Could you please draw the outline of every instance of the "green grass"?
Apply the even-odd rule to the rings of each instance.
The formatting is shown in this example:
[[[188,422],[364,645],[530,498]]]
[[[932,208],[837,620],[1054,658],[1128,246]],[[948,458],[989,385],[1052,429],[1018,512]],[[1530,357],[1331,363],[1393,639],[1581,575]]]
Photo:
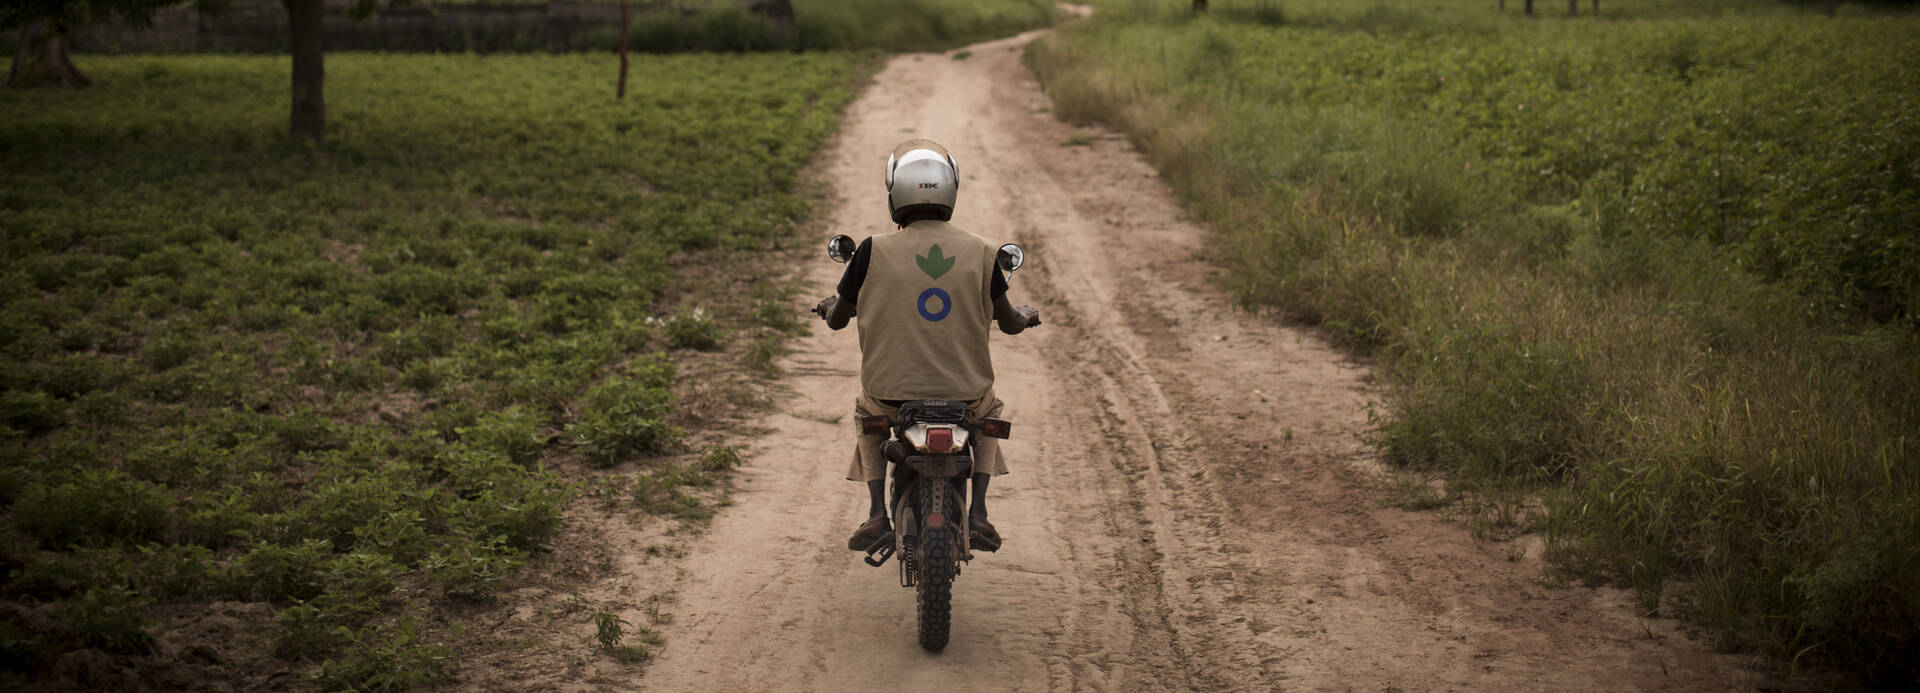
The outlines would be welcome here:
[[[1128,132],[1220,234],[1215,253],[1247,306],[1272,306],[1381,356],[1390,409],[1380,436],[1388,458],[1410,467],[1448,471],[1461,487],[1497,499],[1523,487],[1545,494],[1550,558],[1573,574],[1610,578],[1637,589],[1647,607],[1671,606],[1701,618],[1725,644],[1755,648],[1788,665],[1825,664],[1883,683],[1912,680],[1920,653],[1920,356],[1920,44],[1916,17],[1851,6],[1835,21],[1772,3],[1722,3],[1686,10],[1649,2],[1602,3],[1603,21],[1564,19],[1565,5],[1541,4],[1541,19],[1496,15],[1492,4],[1218,3],[1212,17],[1193,21],[1178,3],[1114,2],[1102,17],[1033,49],[1029,56],[1063,117],[1110,123]]]
[[[160,611],[216,600],[267,601],[277,613],[276,651],[328,688],[417,683],[442,677],[449,650],[410,625],[446,603],[489,599],[547,544],[583,480],[623,466],[660,481],[627,505],[694,519],[712,511],[678,486],[713,484],[738,458],[725,451],[681,463],[687,427],[710,419],[675,398],[677,362],[733,358],[791,330],[760,299],[696,304],[691,297],[779,283],[790,271],[775,252],[811,205],[800,175],[873,63],[847,53],[643,57],[633,62],[634,94],[614,101],[610,56],[329,56],[329,144],[316,150],[286,138],[286,59],[265,57],[85,58],[100,86],[87,90],[0,90],[0,227],[4,232],[0,293],[0,592],[0,680],[18,681],[75,649],[147,657]]]

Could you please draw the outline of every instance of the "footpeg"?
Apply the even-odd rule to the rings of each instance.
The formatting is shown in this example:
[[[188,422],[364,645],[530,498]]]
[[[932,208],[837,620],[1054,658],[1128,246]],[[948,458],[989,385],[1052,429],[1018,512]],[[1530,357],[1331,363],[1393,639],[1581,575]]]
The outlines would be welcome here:
[[[869,566],[878,567],[885,563],[896,551],[893,534],[889,532],[878,540],[874,546],[868,549],[867,554],[863,559]]]

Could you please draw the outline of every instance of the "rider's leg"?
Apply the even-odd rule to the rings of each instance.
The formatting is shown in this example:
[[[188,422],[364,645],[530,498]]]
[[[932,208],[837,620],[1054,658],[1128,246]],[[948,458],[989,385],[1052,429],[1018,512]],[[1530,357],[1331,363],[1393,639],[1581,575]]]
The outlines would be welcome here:
[[[977,473],[972,476],[973,487],[971,503],[968,517],[973,538],[973,546],[981,550],[996,551],[1002,546],[1002,540],[997,531],[987,519],[985,500],[990,474]]]
[[[886,516],[885,491],[886,479],[867,481],[870,499],[869,519]]]

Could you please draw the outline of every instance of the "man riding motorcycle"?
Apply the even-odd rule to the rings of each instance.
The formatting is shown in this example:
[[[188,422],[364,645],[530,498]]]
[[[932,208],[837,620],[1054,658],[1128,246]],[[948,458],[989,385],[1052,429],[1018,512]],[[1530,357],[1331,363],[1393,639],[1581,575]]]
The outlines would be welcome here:
[[[862,394],[855,401],[856,421],[863,417],[894,414],[903,402],[928,399],[965,401],[974,420],[999,417],[1004,404],[993,393],[994,378],[988,346],[988,327],[995,322],[1003,333],[1013,335],[1039,324],[1038,311],[1030,306],[1013,307],[1007,298],[1007,280],[995,263],[997,245],[950,224],[959,185],[956,164],[945,148],[929,139],[911,139],[896,146],[887,164],[888,205],[897,230],[863,240],[854,253],[834,295],[823,299],[815,309],[834,331],[842,328],[859,313]],[[849,549],[866,550],[890,530],[885,499],[887,461],[881,450],[886,435],[860,435],[847,479],[867,482],[870,498],[869,517],[848,541]],[[990,477],[1008,473],[996,440],[984,437],[975,443],[968,517],[974,547],[995,552],[1003,542],[986,514],[985,495]]]

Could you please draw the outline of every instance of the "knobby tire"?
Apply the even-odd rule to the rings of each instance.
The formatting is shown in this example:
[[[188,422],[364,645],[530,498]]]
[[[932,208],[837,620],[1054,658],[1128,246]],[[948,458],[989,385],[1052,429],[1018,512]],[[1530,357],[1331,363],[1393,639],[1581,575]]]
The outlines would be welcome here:
[[[923,484],[926,494],[922,508],[938,508],[948,520],[947,525],[940,529],[921,529],[917,556],[920,572],[916,585],[916,599],[919,643],[926,651],[937,652],[943,649],[949,641],[951,608],[951,586],[955,576],[955,536],[951,525],[955,516],[944,490],[935,484]]]

